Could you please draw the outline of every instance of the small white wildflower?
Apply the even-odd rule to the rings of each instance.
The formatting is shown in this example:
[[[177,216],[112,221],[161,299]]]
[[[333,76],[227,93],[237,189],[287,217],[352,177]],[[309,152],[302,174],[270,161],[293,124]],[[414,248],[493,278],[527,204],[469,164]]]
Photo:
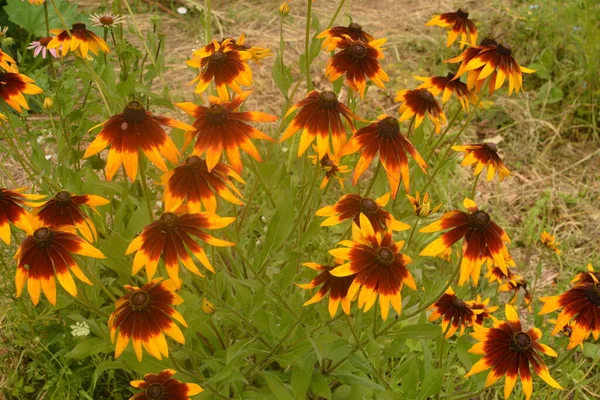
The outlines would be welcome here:
[[[88,326],[87,322],[83,321],[84,322],[78,322],[74,325],[70,325],[71,331],[72,336],[76,337],[80,337],[89,335],[90,331],[89,324]]]
[[[266,233],[268,231],[268,227],[266,225],[263,229],[264,232]]]
[[[282,152],[285,153],[289,150],[288,149],[287,147],[282,147]]]
[[[156,202],[156,205],[160,208],[162,208],[163,205],[162,200],[161,202],[160,200]]]
[[[188,11],[186,7],[179,7],[178,9],[177,7],[177,12],[181,15],[183,15],[187,13],[187,11]]]
[[[48,155],[45,155],[45,159],[48,160],[52,159],[54,155],[50,154],[46,154]]]
[[[267,219],[266,216],[262,215],[264,216],[261,216],[261,220],[263,223],[267,223]]]
[[[256,246],[260,246],[262,243],[261,239],[259,238],[256,242]]]

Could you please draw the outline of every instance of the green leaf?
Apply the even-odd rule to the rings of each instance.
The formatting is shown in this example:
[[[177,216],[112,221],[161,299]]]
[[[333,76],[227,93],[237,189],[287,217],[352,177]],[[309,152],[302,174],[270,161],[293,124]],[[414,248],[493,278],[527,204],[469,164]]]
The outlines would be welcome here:
[[[420,392],[419,397],[420,400],[427,399],[436,394],[440,392],[442,382],[443,374],[443,369],[435,369],[426,374],[425,378],[422,383]]]
[[[284,96],[288,95],[289,88],[290,88],[293,82],[293,77],[290,68],[285,65],[282,61],[279,54],[278,54],[272,68],[272,77],[276,85]]]
[[[303,367],[297,366],[293,366],[291,369],[291,384],[293,393],[296,399],[301,399],[306,398],[306,394],[310,384],[313,371],[313,366],[306,364],[311,364],[314,359],[313,357],[308,357],[307,361]]]
[[[340,379],[340,381],[353,385],[356,385],[378,390],[384,392],[385,388],[379,384],[374,382],[367,378],[362,376],[350,374],[348,373],[346,374],[332,374]]]
[[[408,372],[402,380],[401,382],[403,390],[403,394],[405,398],[409,399],[413,399],[416,397],[417,385],[419,381],[419,365],[417,361],[413,360],[410,365]]]
[[[29,32],[34,36],[38,37],[42,37],[46,36],[46,29],[44,11],[44,7],[40,6],[34,6],[26,2],[19,0],[7,0],[6,5],[4,9],[12,22],[20,26]],[[75,22],[78,18],[77,6],[65,0],[55,0],[54,3],[69,27],[71,23]],[[53,7],[48,7],[49,27],[60,28],[64,28],[60,19],[57,15]]]
[[[310,390],[313,394],[317,396],[322,397],[328,400],[331,400],[332,396],[331,389],[326,379],[323,375],[314,373],[313,372],[310,384]]]
[[[294,400],[295,398],[283,384],[280,379],[276,375],[266,372],[262,372],[261,374],[266,381],[270,389],[272,394],[279,400]]]
[[[418,325],[413,325],[402,327],[399,332],[395,333],[395,338],[414,339],[416,340],[421,339],[429,340],[436,339],[441,333],[441,329],[438,325],[430,324],[416,324]]]
[[[100,338],[92,338],[83,341],[79,343],[70,351],[63,356],[66,358],[82,359],[102,352],[111,352],[112,348],[104,339]]]

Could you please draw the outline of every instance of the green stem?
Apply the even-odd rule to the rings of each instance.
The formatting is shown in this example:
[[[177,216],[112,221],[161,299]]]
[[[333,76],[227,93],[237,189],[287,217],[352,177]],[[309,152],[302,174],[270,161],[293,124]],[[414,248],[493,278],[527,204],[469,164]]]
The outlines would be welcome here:
[[[308,193],[302,202],[301,207],[297,215],[298,217],[295,222],[294,226],[291,232],[293,233],[300,225],[303,218],[303,214],[309,203],[312,197],[314,187],[317,180],[320,166],[318,160],[315,166],[314,173],[308,188]],[[296,242],[296,248],[300,242],[301,232],[300,232],[297,237]]]
[[[312,83],[310,71],[311,60],[310,57],[310,33],[312,14],[312,0],[307,0],[307,14],[306,21],[305,44],[306,77],[307,87],[307,93],[312,90]]]
[[[147,184],[146,169],[146,161],[144,155],[140,154],[139,157],[139,177],[142,189],[143,194],[146,204],[148,210],[148,214],[151,222],[155,221],[155,218],[149,191]]]
[[[327,26],[327,29],[331,28],[333,25],[342,8],[345,3],[345,0],[341,0],[335,12]]]
[[[421,217],[420,215],[417,215],[417,219],[415,222],[415,223],[412,228],[406,243],[405,249],[408,249],[411,243],[414,236],[414,234],[419,224]]]
[[[459,107],[456,112],[451,119],[449,123],[446,127],[433,147],[429,152],[425,158],[426,164],[430,158],[441,143],[449,131],[449,130],[454,124],[458,116],[462,110],[462,109],[463,108]]]
[[[475,201],[475,198],[477,186],[481,174],[477,174],[475,177],[472,188],[470,194],[470,199],[474,201]]]
[[[375,183],[377,177],[381,169],[381,160],[379,160],[376,168],[374,172],[371,180],[363,196],[361,197],[367,197],[371,191]]]
[[[276,208],[276,205],[273,199],[270,191],[262,179],[261,175],[258,170],[256,162],[254,159],[250,159],[250,168],[255,175],[255,176],[259,183],[263,188],[268,198],[270,203],[273,208]]]
[[[205,34],[206,44],[209,44],[212,40],[212,0],[205,0]]]

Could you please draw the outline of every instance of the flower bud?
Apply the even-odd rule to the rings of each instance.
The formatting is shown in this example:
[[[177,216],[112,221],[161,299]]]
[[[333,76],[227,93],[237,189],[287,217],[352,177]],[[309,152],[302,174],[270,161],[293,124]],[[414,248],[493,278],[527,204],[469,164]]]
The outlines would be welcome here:
[[[54,104],[54,103],[52,99],[53,98],[47,97],[44,100],[43,105],[43,109],[48,110],[52,109]]]
[[[202,300],[202,309],[205,314],[211,315],[215,313],[216,309],[215,305],[208,300],[208,299],[204,297]]]
[[[287,2],[283,2],[280,6],[278,10],[280,16],[284,17],[288,15],[290,11],[289,8],[289,6]]]

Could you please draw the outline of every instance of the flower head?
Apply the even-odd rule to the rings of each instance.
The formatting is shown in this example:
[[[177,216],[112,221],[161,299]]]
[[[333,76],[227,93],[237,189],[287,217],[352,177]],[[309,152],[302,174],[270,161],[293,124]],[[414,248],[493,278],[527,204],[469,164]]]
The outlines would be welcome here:
[[[319,161],[320,166],[325,173],[325,175],[320,185],[320,189],[324,189],[332,177],[335,177],[338,181],[341,189],[344,189],[344,179],[337,174],[350,172],[350,170],[347,166],[339,164],[339,160],[333,155],[330,156],[327,152]],[[314,155],[307,157],[313,160],[313,164],[317,164],[318,156]]]
[[[468,303],[457,297],[450,286],[445,293],[433,304],[428,308],[435,311],[428,318],[429,321],[434,321],[442,317],[442,331],[445,332],[445,339],[449,338],[460,329],[459,336],[462,336],[466,327],[474,324],[477,317],[476,311],[469,307]],[[483,311],[478,309],[477,314]]]
[[[468,352],[485,356],[476,363],[466,375],[466,377],[491,369],[485,383],[485,387],[489,387],[505,375],[504,395],[507,399],[514,388],[518,375],[521,380],[523,390],[527,400],[531,399],[532,389],[532,379],[530,369],[530,364],[536,374],[552,387],[563,390],[560,384],[553,379],[538,352],[540,352],[552,357],[557,357],[557,353],[548,346],[538,342],[542,335],[541,331],[535,327],[524,331],[515,308],[508,303],[505,307],[506,320],[495,323],[493,328],[485,328],[474,324],[475,331],[470,335],[480,342],[472,346]]]
[[[15,189],[11,190],[0,187],[0,238],[8,245],[11,240],[11,231],[9,223],[13,224],[24,231],[31,231],[31,216],[29,212],[25,210],[22,206],[27,204],[27,200],[38,200],[45,197],[45,195],[38,195],[22,193],[26,188]]]
[[[205,160],[197,156],[191,156],[186,158],[182,164],[163,175],[161,181],[165,188],[163,198],[166,211],[174,211],[187,199],[188,210],[192,213],[198,213],[202,211],[202,204],[209,213],[215,213],[217,209],[217,200],[215,194],[232,203],[240,205],[245,203],[239,198],[243,196],[233,184],[230,178],[242,183],[246,182],[228,165],[221,163],[217,163],[210,173]]]
[[[58,51],[60,51],[60,46],[58,49],[54,48],[49,49],[47,46],[50,41],[51,41],[52,37],[44,37],[37,41],[32,41],[27,49],[32,49],[34,52],[34,57],[37,57],[41,52],[42,58],[46,58],[48,52],[53,58],[59,58]]]
[[[390,303],[397,313],[401,314],[402,305],[401,292],[404,285],[416,291],[416,284],[413,277],[406,267],[412,261],[410,257],[400,252],[404,242],[393,242],[391,228],[385,232],[376,232],[365,214],[360,214],[360,229],[357,224],[353,224],[352,240],[345,240],[339,243],[346,248],[339,248],[328,251],[331,255],[347,262],[329,271],[333,276],[342,277],[355,275],[348,291],[347,298],[353,300],[358,293],[358,305],[365,313],[374,305],[378,297],[382,319],[386,320],[388,316]]]
[[[247,86],[252,86],[252,72],[246,61],[252,58],[252,54],[235,46],[235,40],[231,38],[226,38],[220,43],[214,40],[206,46],[194,52],[191,60],[187,60],[187,65],[191,67],[200,69],[200,74],[189,83],[197,82],[195,93],[202,93],[209,85],[214,77],[217,90],[221,99],[225,100],[229,100],[228,86],[236,93],[241,94],[242,92],[240,85]]]
[[[498,43],[494,38],[485,38],[480,45],[468,48],[460,55],[451,59],[444,61],[448,63],[456,63],[461,62],[459,69],[453,79],[456,80],[466,73],[468,73],[467,85],[469,89],[476,88],[477,92],[482,87],[486,78],[491,77],[488,84],[490,95],[501,87],[508,77],[509,89],[509,96],[513,91],[518,92],[522,89],[522,73],[533,73],[535,71],[519,65],[512,55],[512,47],[504,43]]]
[[[389,77],[380,66],[379,60],[384,58],[381,46],[385,43],[387,39],[378,39],[367,42],[360,40],[355,40],[343,33],[341,37],[334,37],[330,39],[335,46],[341,50],[333,55],[327,64],[325,74],[329,81],[333,82],[345,74],[346,78],[346,82],[352,90],[359,93],[363,99],[366,87],[366,79],[368,78],[376,85],[381,88],[384,88],[384,82],[389,81]]]
[[[0,49],[0,67],[1,67],[6,70],[11,70],[15,69],[15,66],[16,62],[12,57],[5,53]]]
[[[486,319],[492,319],[494,322],[498,319],[491,314],[498,309],[498,306],[488,306],[490,300],[489,298],[482,300],[480,295],[477,295],[476,300],[468,301],[467,303],[469,307],[477,312],[476,317],[474,323],[479,325],[483,325]]]
[[[394,117],[382,115],[379,120],[355,132],[350,141],[343,149],[341,155],[346,155],[361,150],[361,156],[355,169],[353,177],[353,185],[355,185],[360,177],[365,172],[377,153],[379,153],[379,160],[385,169],[389,185],[391,189],[392,198],[396,198],[400,183],[402,181],[406,191],[409,191],[409,170],[407,153],[411,155],[417,164],[425,174],[427,165],[417,150],[407,137],[400,132],[400,126],[398,120]]]
[[[419,127],[426,115],[434,125],[436,133],[440,133],[440,125],[446,124],[447,120],[441,106],[432,93],[426,88],[412,90],[402,90],[397,93],[395,101],[402,103],[399,109],[400,116],[399,121],[403,122],[415,116],[414,128]]]
[[[421,200],[419,192],[417,190],[414,197],[407,193],[406,195],[412,207],[415,214],[416,215],[422,218],[425,218],[439,210],[442,204],[439,204],[433,208],[431,208],[431,204],[429,198],[429,193],[425,193]]]
[[[206,151],[206,162],[209,173],[217,165],[223,152],[226,152],[229,162],[237,173],[242,173],[242,164],[239,149],[243,150],[257,161],[262,161],[258,151],[250,139],[258,139],[274,141],[271,137],[246,123],[246,121],[262,122],[272,122],[276,120],[277,116],[255,111],[246,111],[242,112],[236,111],[251,92],[244,92],[239,95],[235,96],[231,102],[225,102],[218,98],[210,96],[210,107],[199,106],[190,102],[176,103],[176,106],[195,118],[193,129],[186,131],[185,142],[185,147],[196,137],[193,155],[202,156]]]
[[[345,104],[339,101],[334,92],[328,90],[321,92],[313,90],[304,98],[290,108],[283,118],[286,118],[296,110],[300,109],[278,141],[283,142],[302,129],[302,134],[298,148],[298,156],[302,155],[317,137],[317,153],[320,159],[332,151],[329,146],[329,132],[333,143],[333,154],[339,155],[347,141],[346,130],[342,121],[342,116],[346,121],[354,133],[354,126],[353,119],[360,120]]]
[[[363,30],[361,25],[355,22],[351,22],[347,27],[338,26],[327,29],[319,34],[316,38],[324,38],[324,40],[321,47],[327,51],[333,51],[336,47],[336,43],[332,38],[343,38],[343,34],[356,41],[361,41],[365,43],[371,42],[376,39],[372,35],[364,31]]]
[[[4,71],[0,71],[0,97],[10,106],[18,112],[22,111],[22,107],[29,110],[29,107],[27,101],[23,95],[26,94],[31,95],[41,93],[43,90],[39,87],[33,84],[34,80],[25,75],[18,73],[16,67],[12,67]],[[2,59],[6,58],[5,54]]]
[[[199,385],[190,383],[184,383],[171,377],[177,372],[171,369],[166,369],[157,374],[148,374],[144,375],[144,380],[135,380],[130,382],[131,386],[144,390],[133,395],[129,400],[189,400],[189,396],[194,396],[204,391]]]
[[[296,285],[303,289],[310,289],[321,286],[317,293],[303,304],[304,306],[316,303],[323,299],[328,294],[329,299],[328,308],[331,317],[334,318],[340,304],[341,303],[343,311],[347,314],[349,314],[352,299],[347,296],[350,287],[354,279],[354,275],[339,277],[331,274],[331,271],[342,264],[342,260],[336,260],[336,265],[332,266],[319,264],[310,262],[303,265],[314,270],[319,271],[319,274],[308,283]]]
[[[92,210],[97,212],[94,207],[108,204],[109,200],[103,198],[95,195],[77,195],[64,191],[60,191],[50,200],[40,203],[31,203],[30,205],[34,206],[34,212],[37,216],[42,224],[49,227],[72,226],[76,226],[78,230],[84,238],[91,242],[96,240],[97,236],[97,231],[91,219],[81,211],[82,205],[88,205]]]
[[[106,28],[113,28],[117,25],[125,23],[125,17],[117,14],[109,13],[104,14],[91,14],[89,19],[93,22],[92,26],[100,26]]]
[[[45,226],[33,218],[31,227],[27,231],[27,237],[23,240],[14,257],[17,263],[17,269],[15,281],[18,298],[21,294],[22,290],[26,283],[28,291],[34,306],[38,304],[42,290],[51,305],[56,305],[56,289],[55,276],[61,285],[72,296],[77,297],[77,288],[69,270],[80,280],[87,284],[93,285],[80,269],[73,257],[74,254],[96,258],[105,258],[103,253],[64,227],[57,228]]]
[[[559,315],[553,333],[553,335],[560,331],[572,320],[572,330],[568,350],[580,344],[593,334],[594,340],[598,340],[600,336],[600,282],[593,273],[589,273],[592,282],[581,282],[577,283],[563,294],[558,296],[540,297],[540,300],[545,303],[539,314],[546,314],[561,309],[563,309]]]
[[[558,247],[560,244],[560,242],[556,242],[555,236],[551,234],[544,230],[541,234],[540,240],[542,244],[543,245],[549,249],[553,250],[556,254],[556,255],[560,255],[561,251]]]
[[[450,229],[420,252],[420,256],[435,256],[463,238],[463,257],[460,269],[459,285],[463,284],[471,277],[476,285],[478,283],[481,267],[486,260],[493,260],[502,271],[506,271],[508,265],[515,265],[508,252],[505,243],[510,243],[510,239],[503,229],[495,223],[487,212],[478,209],[477,205],[473,200],[466,198],[462,204],[469,212],[454,210],[446,213],[437,221],[421,229],[420,232],[435,232]]]
[[[50,31],[54,36],[47,45],[47,49],[55,49],[61,47],[61,57],[66,56],[70,51],[83,58],[87,58],[90,51],[97,56],[99,51],[106,53],[110,52],[108,45],[104,40],[91,31],[87,29],[85,24],[81,23],[74,23],[69,31],[62,29],[54,29]]]
[[[188,327],[181,314],[172,307],[182,303],[183,299],[175,293],[176,284],[168,279],[164,281],[159,277],[145,284],[142,288],[128,285],[124,286],[128,293],[118,299],[115,304],[115,311],[109,316],[108,325],[112,342],[115,343],[116,337],[115,358],[120,356],[132,339],[133,348],[138,360],[142,361],[142,346],[150,354],[161,361],[163,356],[168,357],[168,346],[164,334],[181,344],[185,343],[184,335],[174,321]]]
[[[210,315],[214,314],[216,310],[216,306],[205,297],[203,297],[202,300],[202,310],[205,314]]]
[[[588,264],[587,267],[587,271],[578,273],[573,279],[570,284],[581,283],[593,283],[595,282],[594,278],[595,276],[596,280],[600,281],[600,271],[596,272],[593,267],[592,264]]]
[[[473,175],[479,175],[486,166],[487,168],[487,181],[491,181],[497,171],[498,177],[501,183],[506,177],[512,176],[510,172],[506,167],[498,154],[498,149],[496,144],[492,142],[488,142],[483,144],[473,144],[462,146],[451,146],[454,151],[464,152],[464,158],[461,164],[463,166],[475,165]]]
[[[455,41],[459,35],[461,35],[460,48],[462,49],[467,42],[467,34],[469,37],[471,45],[475,46],[478,34],[478,31],[475,24],[469,19],[469,13],[459,9],[455,12],[445,13],[438,15],[433,15],[431,20],[425,24],[428,26],[438,26],[448,28],[447,47],[450,47]]]
[[[210,271],[215,272],[204,250],[193,238],[193,236],[213,246],[233,246],[233,243],[216,238],[206,233],[202,229],[219,229],[231,224],[236,218],[223,218],[211,213],[200,213],[190,214],[184,213],[166,212],[156,221],[151,223],[144,228],[141,234],[132,241],[126,251],[126,255],[136,252],[132,268],[132,275],[136,273],[145,266],[148,280],[152,279],[156,271],[159,260],[162,255],[168,274],[174,284],[179,288],[179,260],[190,271],[199,276],[203,276],[190,256],[188,250]]]
[[[426,89],[432,93],[435,96],[442,94],[442,104],[445,104],[451,97],[453,93],[461,104],[462,108],[468,111],[470,107],[470,103],[477,104],[478,98],[476,94],[467,87],[467,85],[459,80],[453,80],[455,74],[449,72],[446,76],[425,77],[415,76],[416,79],[424,82],[416,88],[419,89]]]
[[[339,155],[347,141],[347,134],[342,121],[343,116],[353,133],[355,129],[353,119],[360,120],[348,107],[338,100],[337,96],[331,91],[320,92],[313,90],[303,99],[291,107],[287,112],[284,119],[295,111],[300,109],[282,135],[279,141],[283,142],[302,129],[298,152],[298,156],[302,155],[317,137],[317,152],[319,159],[331,152],[329,137],[330,132],[333,145],[333,155]]]
[[[288,15],[289,15],[290,10],[289,8],[289,4],[286,2],[282,2],[278,9],[280,16],[285,17]]]
[[[163,156],[174,164],[178,163],[179,150],[160,125],[164,125],[188,131],[195,131],[194,127],[170,118],[154,115],[143,107],[142,103],[138,101],[130,101],[125,107],[122,113],[114,115],[104,122],[90,129],[90,131],[102,125],[101,130],[94,140],[88,147],[83,158],[87,158],[98,153],[110,145],[106,168],[106,179],[110,182],[122,163],[129,180],[135,181],[137,174],[139,153],[140,149],[156,167],[165,172],[168,171]]]
[[[524,293],[524,298],[526,305],[530,305],[530,304],[533,299],[531,292],[529,292],[527,280],[521,276],[510,272],[510,269],[506,269],[509,273],[510,278],[507,277],[505,282],[500,285],[498,289],[501,292],[513,292],[513,296],[509,301],[510,304],[516,304],[518,297],[519,293],[522,289]]]
[[[236,49],[242,51],[248,51],[251,55],[251,60],[260,65],[260,60],[261,60],[267,57],[272,57],[273,54],[270,48],[264,48],[253,46],[245,42],[245,35],[246,34],[242,33],[237,40],[231,39],[232,46]]]
[[[321,223],[321,226],[329,226],[336,225],[346,220],[351,219],[360,229],[362,221],[361,216],[365,216],[369,220],[370,224],[376,232],[385,232],[389,228],[395,231],[404,231],[411,227],[403,222],[398,221],[388,212],[383,209],[390,199],[390,194],[388,193],[375,200],[355,194],[347,194],[343,196],[332,206],[327,206],[320,209],[316,212],[316,216],[325,216],[329,217]]]

